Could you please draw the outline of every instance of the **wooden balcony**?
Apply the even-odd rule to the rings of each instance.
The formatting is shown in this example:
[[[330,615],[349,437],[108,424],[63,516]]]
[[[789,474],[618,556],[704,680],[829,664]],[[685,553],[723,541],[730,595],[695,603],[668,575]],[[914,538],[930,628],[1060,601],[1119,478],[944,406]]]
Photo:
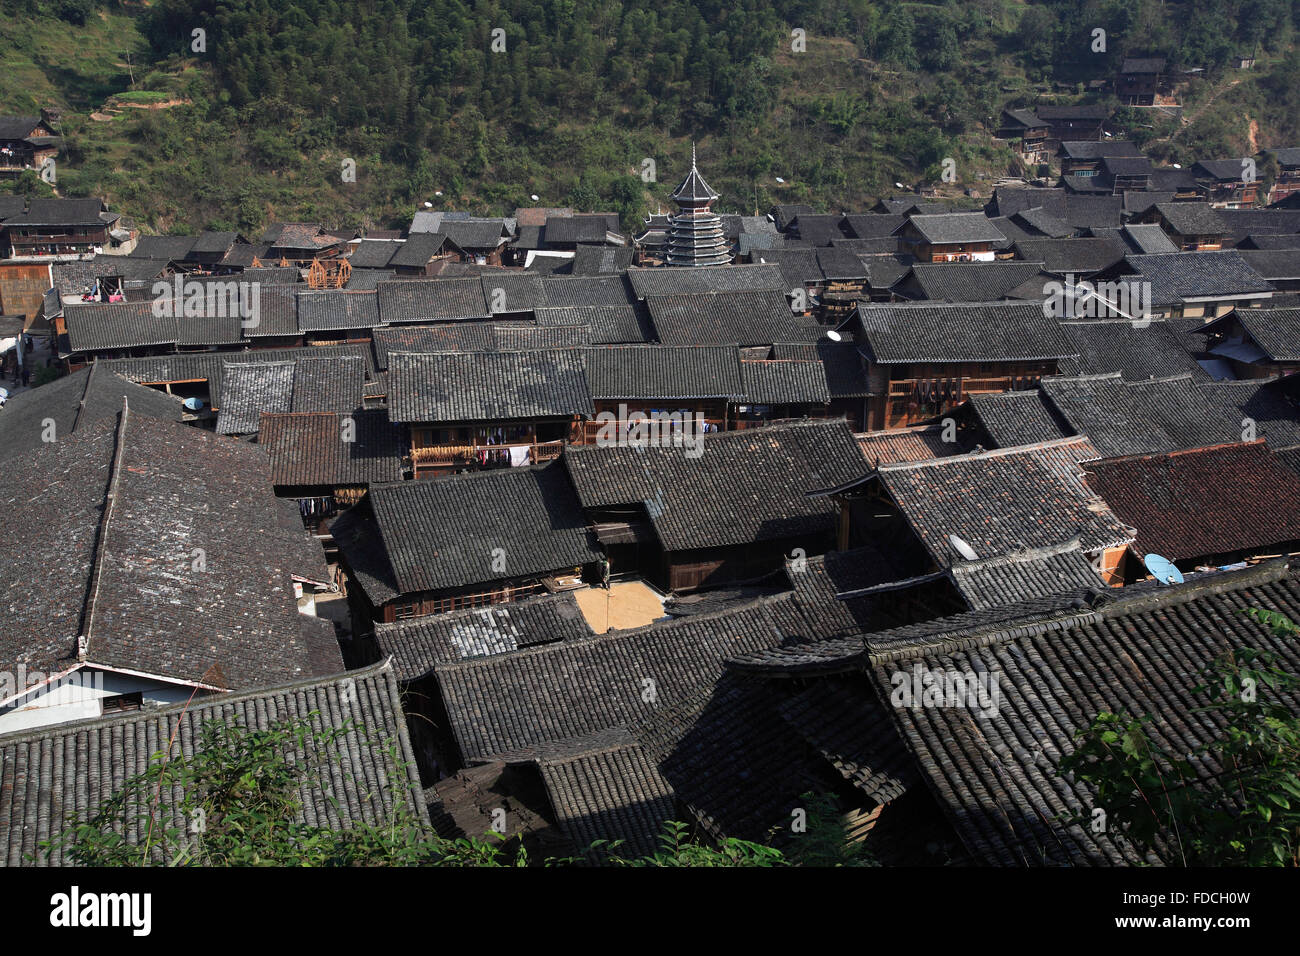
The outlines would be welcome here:
[[[514,448],[527,447],[529,455],[528,464],[536,464],[554,460],[561,455],[564,445],[563,441],[523,443],[501,445],[443,444],[411,448],[411,458],[414,465],[429,467],[456,467],[476,464],[478,453],[499,451]]]

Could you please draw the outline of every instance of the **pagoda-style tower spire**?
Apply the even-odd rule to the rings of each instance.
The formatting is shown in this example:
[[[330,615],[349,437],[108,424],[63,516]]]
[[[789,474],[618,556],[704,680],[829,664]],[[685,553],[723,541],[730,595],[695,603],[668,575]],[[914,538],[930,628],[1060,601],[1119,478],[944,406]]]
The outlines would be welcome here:
[[[719,197],[707,184],[697,169],[694,143],[692,146],[692,163],[687,176],[671,195],[679,210],[670,220],[666,260],[668,265],[681,266],[702,266],[728,264],[731,258],[729,247],[724,235],[721,219],[711,209],[711,203]]]

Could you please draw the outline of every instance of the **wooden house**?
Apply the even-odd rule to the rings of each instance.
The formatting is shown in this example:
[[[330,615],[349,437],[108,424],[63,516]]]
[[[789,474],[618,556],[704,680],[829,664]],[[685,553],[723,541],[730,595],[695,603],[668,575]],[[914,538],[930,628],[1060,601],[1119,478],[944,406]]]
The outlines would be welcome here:
[[[1158,224],[1180,251],[1201,251],[1222,249],[1228,230],[1227,225],[1211,206],[1205,203],[1161,202],[1154,205],[1141,216],[1141,222]]]
[[[110,232],[121,216],[109,212],[101,199],[32,199],[25,213],[6,217],[2,227],[9,258],[57,261],[88,256],[104,249],[113,242]]]
[[[913,255],[920,262],[953,262],[992,261],[996,258],[995,246],[1006,241],[1006,237],[982,212],[911,215],[899,229],[900,251]]]
[[[1099,457],[1088,438],[1077,436],[973,454],[944,456],[927,460],[882,463],[840,486],[823,489],[821,494],[835,501],[839,510],[839,549],[870,546],[896,556],[900,576],[960,570],[979,563],[1042,548],[1044,560],[1085,584],[1121,583],[1123,556],[1134,538],[1131,532],[1083,481],[1081,463]],[[964,554],[953,538],[969,551]]]
[[[1129,255],[1123,260],[1093,276],[1097,282],[1124,282],[1145,300],[1152,318],[1202,318],[1208,320],[1225,314],[1236,308],[1255,308],[1266,304],[1276,291],[1272,285],[1252,269],[1239,250],[1211,251]]]
[[[436,235],[440,235],[461,251],[462,261],[483,265],[502,266],[508,242],[512,237],[512,231],[503,219],[454,219],[444,218]]]
[[[1084,105],[1061,106],[1040,105],[1035,108],[1035,114],[1049,125],[1044,143],[1047,150],[1055,151],[1064,141],[1101,140],[1107,123],[1113,112],[1112,107],[1102,104],[1082,104]]]
[[[293,586],[296,577],[325,577],[323,552],[272,496],[266,455],[248,444],[220,438],[186,425],[131,411],[132,390],[104,382],[121,393],[116,416],[101,417],[46,444],[39,454],[13,455],[0,475],[5,497],[22,496],[28,503],[8,515],[14,542],[0,558],[0,586],[10,606],[3,644],[8,674],[22,667],[34,679],[0,693],[0,728],[9,731],[112,713],[338,672],[343,660],[331,625],[300,612]],[[79,476],[75,487],[48,494],[53,475]]]
[[[49,117],[45,114],[39,116],[0,116],[0,176],[16,176],[27,170],[39,171],[46,160],[57,156],[60,146],[60,140]]]
[[[1047,145],[1049,130],[1049,124],[1030,109],[1003,109],[996,136],[1000,139],[1018,141],[1019,145],[1018,149],[1021,159],[1028,164],[1035,165],[1047,162],[1050,155]]]
[[[347,573],[356,633],[365,633],[367,625],[513,601],[540,593],[579,586],[584,576],[590,581],[599,553],[564,467],[556,464],[463,474],[429,480],[372,485],[359,503],[336,518],[330,528]]]
[[[1191,168],[1201,197],[1214,208],[1238,209],[1256,206],[1260,197],[1260,184],[1257,178],[1246,179],[1248,168],[1243,159],[1201,160]]]
[[[1146,107],[1158,105],[1177,105],[1165,95],[1169,91],[1165,76],[1166,59],[1159,57],[1143,58],[1125,58],[1115,81],[1116,94],[1122,105],[1134,107]]]
[[[604,447],[586,446],[567,449],[561,461],[572,476],[582,506],[608,552],[614,572],[634,570],[668,590],[685,591],[762,577],[781,568],[786,554],[823,554],[835,541],[833,510],[827,502],[807,498],[808,491],[845,481],[862,471],[862,457],[845,421],[778,424],[756,430],[705,435],[700,455],[672,445]]]
[[[1103,140],[1063,141],[1054,153],[1060,162],[1062,176],[1091,177],[1100,175],[1102,171],[1102,161],[1107,158],[1141,158],[1143,154],[1136,143],[1128,140],[1104,139]]]
[[[871,394],[867,429],[872,430],[908,426],[932,419],[960,405],[969,395],[1034,387],[1041,376],[1055,374],[1061,360],[1078,353],[1063,333],[1057,320],[1048,317],[1041,303],[998,302],[994,303],[961,303],[871,304],[858,307],[862,329],[859,342],[866,360]]]
[[[1267,201],[1273,205],[1300,191],[1300,147],[1278,149],[1275,152],[1278,168],[1277,175]]]
[[[1201,331],[1208,334],[1207,350],[1211,356],[1227,361],[1238,378],[1256,379],[1289,374],[1300,369],[1300,308],[1235,308],[1204,326]]]
[[[584,422],[595,415],[581,351],[570,349],[541,349],[532,351],[505,351],[466,353],[390,353],[387,378],[390,419],[407,426],[414,476],[421,478],[467,470],[516,467],[547,462],[559,456],[565,444],[581,440]]]

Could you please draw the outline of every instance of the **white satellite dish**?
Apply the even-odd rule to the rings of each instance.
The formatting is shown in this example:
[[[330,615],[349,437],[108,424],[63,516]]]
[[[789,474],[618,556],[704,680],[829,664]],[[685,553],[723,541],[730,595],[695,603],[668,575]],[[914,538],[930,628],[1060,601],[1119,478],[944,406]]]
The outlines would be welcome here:
[[[785,180],[781,177],[777,176],[778,177],[775,177],[776,182],[780,184],[784,184]]]
[[[842,341],[842,336],[838,331],[830,330],[826,334],[827,338],[834,342],[838,342]]]
[[[535,202],[539,200],[539,196],[535,194],[531,194],[530,199]]]
[[[432,208],[433,204],[429,201],[425,201],[423,204],[425,208]]]
[[[1177,163],[1173,163],[1173,168],[1178,169],[1182,169],[1181,164]]]
[[[971,561],[978,560],[978,555],[969,544],[955,534],[949,534],[948,539],[954,550],[964,558]]]
[[[442,191],[436,191],[434,195],[440,197],[443,195]]]
[[[894,185],[897,189],[902,189],[907,188],[900,182],[896,181]]]

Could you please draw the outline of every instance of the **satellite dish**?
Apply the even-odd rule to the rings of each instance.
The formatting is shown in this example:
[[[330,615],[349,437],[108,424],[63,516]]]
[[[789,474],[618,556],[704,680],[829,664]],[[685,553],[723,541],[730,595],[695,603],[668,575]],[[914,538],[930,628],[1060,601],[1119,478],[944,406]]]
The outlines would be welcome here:
[[[1144,564],[1155,579],[1163,584],[1184,583],[1184,577],[1181,571],[1169,560],[1161,555],[1154,553],[1150,553],[1144,556]]]
[[[834,342],[838,342],[842,341],[842,336],[838,331],[830,330],[826,334],[827,338]]]
[[[780,184],[784,184],[785,180],[781,177],[777,176],[778,177],[775,177],[776,182]]]
[[[1173,163],[1173,168],[1178,169],[1182,169],[1181,164],[1177,163]]]
[[[440,197],[443,195],[442,191],[436,191],[434,195]]]
[[[531,194],[530,199],[535,202],[539,200],[539,196],[535,194]]]
[[[949,534],[948,539],[953,548],[964,558],[971,561],[978,560],[978,555],[968,543],[961,538],[954,534]]]
[[[185,398],[183,403],[184,407],[192,411],[197,411],[201,410],[204,404],[202,399],[195,397]]]
[[[426,200],[423,204],[425,208],[432,208],[432,203]]]
[[[902,189],[907,188],[900,182],[896,181],[894,185],[897,189]]]

